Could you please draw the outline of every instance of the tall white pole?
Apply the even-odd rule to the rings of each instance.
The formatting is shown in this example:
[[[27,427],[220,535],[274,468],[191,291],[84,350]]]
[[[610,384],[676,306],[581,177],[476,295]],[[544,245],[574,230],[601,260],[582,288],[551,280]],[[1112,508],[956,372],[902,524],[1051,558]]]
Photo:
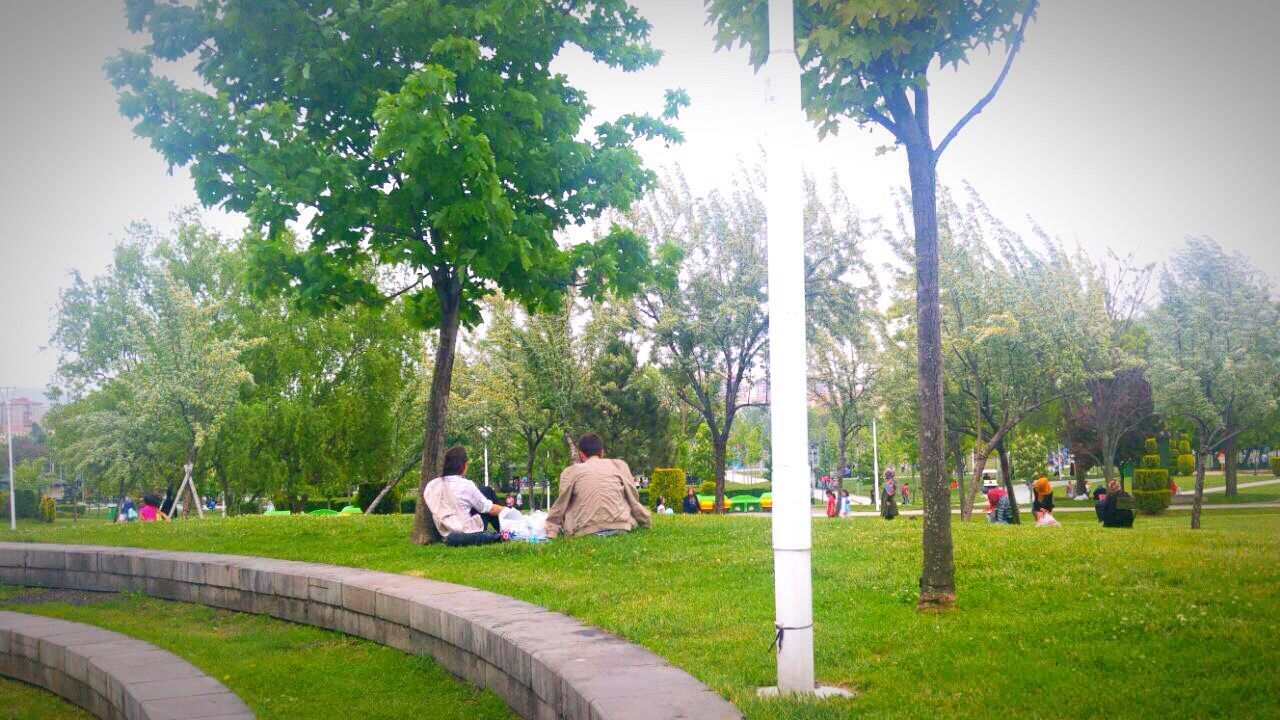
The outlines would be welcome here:
[[[811,694],[815,691],[811,570],[811,512],[808,458],[806,336],[805,332],[803,188],[798,143],[808,133],[801,107],[800,68],[794,49],[793,0],[769,0],[770,52],[766,72],[768,205],[767,209],[770,394],[773,486],[772,540],[774,553],[778,692]]]
[[[16,531],[16,481],[14,471],[12,436],[12,413],[11,402],[14,389],[9,387],[0,398],[4,400],[6,423],[6,441],[8,460],[8,468],[9,486],[8,490],[10,522],[11,530]]]
[[[880,498],[879,485],[880,475],[878,457],[878,443],[876,419],[873,415],[872,421],[873,443],[873,483],[872,487],[873,495],[873,505],[878,511],[880,506]]]
[[[489,456],[487,444],[487,437],[484,444],[484,478],[485,486],[490,486],[489,463]]]

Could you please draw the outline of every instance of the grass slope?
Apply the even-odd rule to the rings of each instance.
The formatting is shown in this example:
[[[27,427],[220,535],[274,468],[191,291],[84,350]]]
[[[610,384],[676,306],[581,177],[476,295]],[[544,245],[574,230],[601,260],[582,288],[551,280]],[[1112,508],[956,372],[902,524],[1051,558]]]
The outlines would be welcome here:
[[[340,708],[344,716],[362,718],[428,717],[443,720],[513,717],[501,699],[457,680],[429,659],[405,655],[397,650],[340,634],[265,617],[217,610],[197,605],[168,602],[134,594],[103,596],[99,603],[41,602],[41,590],[21,592],[28,601],[18,602],[16,589],[0,587],[0,609],[56,617],[114,630],[170,650],[221,681],[253,709],[260,720],[337,717],[335,709]],[[91,717],[53,696],[25,686],[12,704],[4,686],[0,686],[0,718],[15,717],[38,719]]]
[[[92,720],[93,716],[87,712],[55,695],[40,688],[5,678],[0,676],[0,720]]]
[[[586,620],[655,650],[725,694],[751,718],[949,717],[1276,717],[1280,710],[1280,513],[1266,509],[1209,512],[1203,531],[1188,531],[1185,513],[1141,520],[1133,531],[1103,530],[1086,514],[1063,513],[1061,528],[955,525],[959,608],[944,615],[920,615],[914,609],[920,558],[919,519],[815,521],[813,565],[818,679],[855,690],[856,699],[819,704],[756,700],[753,688],[774,682],[770,523],[764,518],[658,517],[654,530],[628,536],[460,549],[414,547],[407,542],[409,518],[250,518],[154,525],[27,526],[18,533],[23,540],[112,544],[263,555],[367,567],[458,582],[509,594]]]

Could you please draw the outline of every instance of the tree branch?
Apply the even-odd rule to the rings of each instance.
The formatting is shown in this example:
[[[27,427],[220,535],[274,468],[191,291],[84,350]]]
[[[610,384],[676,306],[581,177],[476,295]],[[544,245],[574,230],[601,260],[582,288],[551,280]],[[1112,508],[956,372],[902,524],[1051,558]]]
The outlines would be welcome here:
[[[934,158],[936,162],[956,135],[993,100],[1010,70],[1014,60],[1021,47],[1024,37],[1026,28],[1038,5],[1039,0],[1029,0],[1016,34],[1011,43],[1005,63],[999,75],[991,88],[956,124],[947,134],[934,152]]]

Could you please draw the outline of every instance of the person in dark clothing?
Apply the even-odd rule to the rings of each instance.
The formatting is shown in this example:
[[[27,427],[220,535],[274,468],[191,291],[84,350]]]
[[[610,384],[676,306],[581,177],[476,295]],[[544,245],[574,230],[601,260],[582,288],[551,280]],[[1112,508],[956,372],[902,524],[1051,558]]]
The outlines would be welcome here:
[[[1100,484],[1092,491],[1092,496],[1095,503],[1095,514],[1099,522],[1103,521],[1102,509],[1106,498],[1107,488],[1105,484]]]
[[[682,502],[682,511],[686,514],[697,514],[700,510],[700,505],[694,487],[689,486]]]
[[[496,533],[500,532],[500,525],[497,517],[490,514],[480,513],[474,509],[470,510],[472,515],[480,515],[486,529],[493,527],[492,532]],[[492,503],[497,504],[496,492],[490,487],[486,485],[478,488],[481,495]]]
[[[166,488],[166,493],[159,510],[168,517],[172,518],[176,498],[172,487]]]
[[[1115,528],[1132,528],[1134,521],[1134,502],[1132,496],[1120,489],[1118,484],[1113,481],[1109,484],[1107,493],[1098,511],[1098,515],[1104,527]]]

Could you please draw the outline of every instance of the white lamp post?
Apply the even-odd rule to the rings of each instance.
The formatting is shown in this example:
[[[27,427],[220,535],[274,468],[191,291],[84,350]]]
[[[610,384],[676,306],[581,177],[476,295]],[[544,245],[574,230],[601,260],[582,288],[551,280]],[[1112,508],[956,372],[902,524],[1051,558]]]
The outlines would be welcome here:
[[[11,404],[12,396],[17,388],[0,388],[0,398],[3,402],[5,407],[6,447],[7,445],[9,486],[8,490],[10,522],[11,530],[16,531],[16,481],[14,471],[12,439],[12,411]]]
[[[878,443],[876,419],[873,414],[872,422],[873,444],[873,481],[872,485],[873,501],[873,507],[878,511],[880,508],[880,498],[879,487],[880,475],[878,459]]]
[[[484,483],[487,488],[490,484],[489,467],[489,460],[487,440],[492,430],[487,426],[483,426],[478,429],[484,440]]]
[[[767,201],[769,334],[769,374],[774,503],[772,517],[776,611],[777,687],[763,692],[814,694],[815,690],[811,572],[811,514],[808,457],[806,338],[805,333],[803,187],[797,141],[807,132],[801,107],[800,68],[794,48],[793,0],[769,0],[770,55],[765,69],[766,75],[768,196]]]

